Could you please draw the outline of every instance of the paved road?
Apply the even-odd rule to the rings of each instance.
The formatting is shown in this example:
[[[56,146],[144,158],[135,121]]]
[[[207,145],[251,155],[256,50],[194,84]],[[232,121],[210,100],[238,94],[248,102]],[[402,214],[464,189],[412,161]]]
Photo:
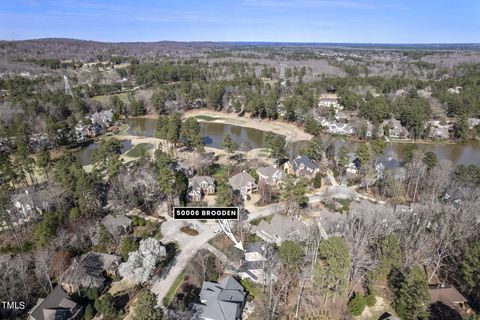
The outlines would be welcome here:
[[[162,241],[167,242],[176,241],[181,251],[176,258],[167,275],[159,278],[152,284],[151,291],[157,295],[158,305],[162,305],[163,299],[171,286],[175,280],[181,273],[187,265],[189,260],[195,255],[197,251],[216,235],[215,231],[220,229],[219,224],[205,224],[198,222],[194,223],[199,233],[197,236],[190,236],[180,231],[180,227],[192,225],[193,221],[174,220],[170,218],[161,225],[161,230],[163,237]],[[261,209],[249,214],[248,221],[261,217],[264,217],[277,212],[280,207],[280,204],[275,204]]]

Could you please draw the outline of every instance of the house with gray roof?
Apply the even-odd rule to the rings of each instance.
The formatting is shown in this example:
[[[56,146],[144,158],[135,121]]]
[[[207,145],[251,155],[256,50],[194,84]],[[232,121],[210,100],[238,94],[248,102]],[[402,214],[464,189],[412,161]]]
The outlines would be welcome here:
[[[116,238],[131,231],[131,219],[123,214],[115,215],[109,214],[103,218],[101,222],[102,224],[112,236]]]
[[[280,214],[274,214],[270,222],[261,219],[260,223],[252,228],[256,235],[265,241],[271,243],[275,243],[279,245],[286,240],[302,240],[308,235],[308,227],[306,223],[297,218]]]
[[[405,139],[409,137],[409,133],[407,129],[403,127],[400,121],[394,118],[390,118],[392,119],[386,120],[382,123],[381,129],[388,128],[388,137],[396,139]],[[384,130],[379,130],[384,134],[385,134]]]
[[[253,282],[261,284],[265,284],[266,280],[266,276],[264,271],[265,267],[266,258],[257,250],[251,250],[247,249],[245,252],[244,257],[241,262],[240,268],[237,270],[237,274],[240,278],[244,279],[248,279]]]
[[[405,168],[403,168],[398,160],[393,157],[394,156],[390,154],[382,156],[374,161],[375,169],[377,173],[377,178],[381,179],[384,178],[386,172],[388,171],[392,174],[395,179],[400,180],[405,180],[406,173]]]
[[[6,210],[9,216],[9,218],[14,228],[36,220],[40,218],[43,213],[53,209],[61,198],[60,194],[62,190],[52,187],[48,187],[46,188],[38,189],[30,188],[26,189],[22,192],[16,194],[11,197],[12,203],[12,207]]]
[[[289,174],[298,176],[303,176],[312,177],[319,172],[319,167],[315,164],[312,161],[308,156],[300,156],[288,161],[284,165],[284,171]]]
[[[207,176],[195,176],[190,179],[188,186],[187,192],[187,196],[189,201],[196,202],[201,201],[205,194],[215,194],[215,181],[213,177]]]
[[[201,304],[197,306],[200,312],[200,319],[211,320],[234,320],[241,319],[242,311],[246,301],[247,293],[241,284],[231,276],[228,276],[217,283],[205,281],[202,286],[200,294],[200,298]]]
[[[105,128],[110,126],[113,121],[113,112],[110,108],[110,110],[100,111],[102,112],[96,112],[90,116],[90,120],[91,120],[93,124],[97,124]]]
[[[60,283],[63,289],[70,293],[78,292],[84,288],[94,288],[102,290],[104,287],[106,276],[115,276],[121,259],[119,256],[109,254],[93,252],[89,252],[76,259],[75,258],[70,266],[61,276]]]
[[[245,171],[242,171],[229,179],[229,183],[234,191],[235,191],[239,192],[242,196],[244,198],[249,194],[258,190],[258,186],[256,183],[254,178],[249,174]]]
[[[36,304],[28,313],[28,320],[75,320],[80,319],[83,314],[83,307],[72,300],[60,286],[57,286],[46,298],[39,298]]]
[[[257,168],[257,173],[259,176],[259,180],[265,182],[270,185],[274,186],[278,186],[282,181],[285,177],[285,173],[276,165],[268,165],[270,166],[265,166]]]

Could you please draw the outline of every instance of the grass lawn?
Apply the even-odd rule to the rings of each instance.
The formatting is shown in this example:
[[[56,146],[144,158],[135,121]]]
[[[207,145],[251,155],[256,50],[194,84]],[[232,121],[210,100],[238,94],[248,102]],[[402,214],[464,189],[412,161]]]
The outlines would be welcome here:
[[[215,168],[213,173],[212,175],[213,177],[220,178],[226,176],[227,172],[227,167],[222,165],[219,165],[219,166]]]
[[[185,276],[185,272],[183,270],[180,275],[176,278],[172,285],[169,289],[165,297],[163,302],[166,307],[168,307],[174,299],[176,291],[178,290],[178,288],[183,281]]]
[[[101,95],[92,97],[92,99],[105,105],[106,103],[107,105],[110,101],[110,97],[116,95],[114,96],[118,96],[124,103],[127,103],[128,101],[128,93],[124,93],[113,94]]]
[[[220,120],[224,119],[222,117],[212,116],[202,115],[198,115],[193,117],[196,119],[206,121],[211,121]]]
[[[138,158],[140,157],[153,147],[153,144],[147,143],[140,143],[136,145],[135,146],[135,147],[130,150],[126,153],[126,156],[134,158]]]
[[[271,221],[273,218],[274,214],[269,215],[264,217],[261,217],[254,219],[250,222],[251,224],[256,226],[263,220],[264,220],[269,223],[271,223]]]

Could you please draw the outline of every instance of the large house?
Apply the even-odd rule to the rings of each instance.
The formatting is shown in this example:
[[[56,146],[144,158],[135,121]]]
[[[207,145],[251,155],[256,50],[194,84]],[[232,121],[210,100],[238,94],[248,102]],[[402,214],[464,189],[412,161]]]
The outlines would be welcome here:
[[[248,251],[248,249],[245,253],[244,258],[240,267],[237,271],[238,276],[243,279],[248,279],[253,282],[261,284],[265,284],[266,276],[264,271],[264,267],[266,259],[261,253],[256,250]]]
[[[265,166],[257,168],[257,173],[259,176],[259,181],[263,181],[268,184],[274,186],[276,186],[282,182],[282,181],[285,177],[285,173],[276,165],[268,165],[270,166]]]
[[[202,286],[200,294],[200,298],[201,304],[197,305],[200,312],[200,319],[211,320],[234,320],[241,319],[243,308],[245,304],[247,294],[241,284],[231,276],[228,276],[217,283],[205,281]]]
[[[53,188],[44,188],[39,190],[31,189],[25,189],[24,192],[19,193],[12,196],[12,208],[6,210],[9,216],[10,221],[13,226],[17,227],[35,220],[37,219],[45,212],[53,209],[58,198],[60,190]]]
[[[254,178],[249,174],[245,171],[242,171],[229,179],[229,183],[233,189],[235,191],[239,192],[242,196],[244,198],[249,194],[258,190],[258,186],[256,183]]]
[[[207,176],[195,176],[190,179],[188,186],[187,195],[189,201],[196,202],[201,201],[205,194],[215,194],[215,182],[214,178]]]
[[[122,235],[130,232],[131,228],[131,219],[124,214],[120,214],[116,215],[109,214],[103,218],[101,222],[102,224],[113,237],[117,238]]]
[[[291,175],[296,175],[297,177],[302,176],[312,177],[319,172],[319,167],[312,162],[308,156],[299,156],[291,160],[287,161],[284,165],[284,171]]]
[[[392,174],[395,179],[401,181],[405,180],[406,174],[405,169],[401,165],[399,161],[395,159],[392,155],[387,155],[379,158],[374,161],[375,170],[376,170],[378,179],[381,179],[385,177],[385,174],[388,170]]]
[[[254,226],[253,229],[256,235],[265,241],[271,243],[275,243],[280,246],[282,242],[286,240],[301,240],[305,238],[308,233],[308,229],[307,224],[300,220],[294,217],[280,214],[274,214],[270,222],[268,222],[265,220],[261,220],[258,226]]]
[[[71,265],[61,276],[60,283],[63,289],[70,293],[78,292],[82,289],[91,288],[95,288],[99,290],[103,289],[105,284],[106,276],[115,276],[121,259],[119,256],[108,254],[93,252],[89,252],[76,259],[74,259]]]
[[[113,112],[110,108],[110,110],[100,111],[102,112],[96,112],[90,116],[90,120],[91,120],[93,124],[97,124],[103,127],[104,128],[111,126],[110,125],[113,121]]]
[[[444,287],[430,288],[430,294],[432,299],[432,303],[436,303],[439,302],[449,307],[458,313],[461,316],[458,318],[463,318],[472,313],[472,310],[468,303],[468,301],[455,287],[451,286],[452,287]]]
[[[30,320],[74,320],[81,319],[83,312],[83,307],[72,300],[59,285],[45,298],[39,298],[36,304],[28,313],[29,315],[27,319]]]
[[[402,126],[400,121],[394,118],[389,119],[391,120],[385,120],[382,124],[382,128],[388,127],[388,137],[396,139],[404,139],[408,138],[409,134],[408,130]]]

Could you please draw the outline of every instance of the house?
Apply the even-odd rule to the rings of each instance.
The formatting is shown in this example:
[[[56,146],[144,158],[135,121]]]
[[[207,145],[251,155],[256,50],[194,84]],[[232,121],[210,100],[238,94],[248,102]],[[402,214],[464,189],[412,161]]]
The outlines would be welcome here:
[[[472,313],[472,310],[468,304],[468,300],[453,286],[447,287],[440,287],[430,288],[430,292],[431,298],[432,303],[440,302],[444,304],[452,309],[456,311],[463,317],[467,315]]]
[[[291,216],[287,216],[279,214],[274,214],[270,222],[268,222],[265,220],[261,220],[259,224],[253,227],[255,234],[265,241],[271,243],[275,243],[279,246],[283,241],[292,239],[299,240],[304,239],[308,233],[307,224],[300,220],[296,218]]]
[[[28,313],[28,320],[74,320],[81,319],[83,312],[83,307],[72,300],[59,285],[45,298],[39,298],[36,304]]]
[[[258,186],[256,183],[254,178],[249,174],[246,171],[242,171],[229,179],[229,183],[235,192],[236,191],[237,191],[245,198],[247,194],[249,194],[258,190]]]
[[[355,153],[348,153],[348,155],[347,155],[349,160],[347,165],[345,166],[346,170],[346,173],[353,174],[358,174],[358,171],[361,165],[361,163],[357,156],[356,157]]]
[[[391,155],[382,156],[374,161],[374,166],[377,173],[377,177],[382,180],[385,176],[385,174],[388,170],[392,174],[395,179],[400,180],[405,180],[406,172],[404,168],[402,168],[400,162]]]
[[[319,167],[312,162],[308,156],[299,156],[291,160],[287,161],[284,165],[284,171],[290,175],[303,176],[313,177],[317,173],[319,172]]]
[[[409,134],[408,130],[402,126],[400,121],[396,119],[392,118],[389,120],[385,120],[382,124],[382,130],[386,130],[383,128],[388,127],[388,137],[396,139],[403,139],[408,138]],[[385,132],[384,135],[386,135]]]
[[[121,259],[119,256],[108,254],[93,252],[89,252],[75,259],[74,259],[71,265],[61,276],[60,283],[63,289],[70,293],[78,292],[82,289],[87,288],[95,288],[99,290],[103,289],[105,284],[106,276],[115,276]]]
[[[265,166],[257,168],[257,173],[259,176],[259,181],[263,181],[269,185],[274,186],[278,186],[282,181],[285,177],[285,173],[276,165],[268,165],[270,166]]]
[[[480,125],[480,119],[478,118],[468,118],[467,120],[468,126],[470,130],[475,128],[475,127]]]
[[[24,192],[19,193],[12,196],[12,201],[13,207],[6,210],[14,227],[17,227],[35,220],[37,219],[45,212],[53,209],[61,191],[54,188],[44,188],[39,190],[31,189],[25,189]]]
[[[336,110],[341,110],[344,108],[343,107],[338,101],[336,94],[325,94],[327,95],[322,95],[319,100],[318,105],[321,108],[332,108]]]
[[[243,279],[248,279],[253,282],[261,284],[265,284],[266,278],[264,271],[264,266],[266,259],[261,253],[256,250],[247,250],[241,263],[240,267],[237,271],[238,276]]]
[[[334,117],[337,121],[341,122],[342,121],[346,121],[350,119],[350,115],[344,112],[339,111],[335,113]]]
[[[110,110],[100,111],[102,112],[96,112],[90,116],[90,120],[92,121],[92,124],[97,124],[104,128],[109,127],[113,120],[113,112],[110,108]]]
[[[187,194],[189,201],[195,202],[202,201],[203,195],[208,194],[215,194],[215,182],[214,178],[207,176],[195,176],[190,179],[188,186]]]
[[[217,283],[207,281],[203,282],[200,294],[200,298],[201,304],[197,305],[199,310],[200,319],[211,320],[234,320],[241,319],[242,311],[246,301],[247,293],[241,284],[231,276],[228,276]]]
[[[440,127],[431,127],[429,137],[433,139],[435,138],[440,139],[449,139],[450,135],[449,132],[449,128],[446,126],[442,126]]]
[[[117,215],[108,214],[103,218],[101,222],[105,227],[110,234],[116,238],[131,231],[131,219],[125,215],[121,214]]]
[[[430,128],[430,132],[429,137],[433,139],[433,138],[444,139],[449,139],[450,137],[449,131],[451,126],[446,124],[442,124],[440,121],[436,120],[429,122]]]

